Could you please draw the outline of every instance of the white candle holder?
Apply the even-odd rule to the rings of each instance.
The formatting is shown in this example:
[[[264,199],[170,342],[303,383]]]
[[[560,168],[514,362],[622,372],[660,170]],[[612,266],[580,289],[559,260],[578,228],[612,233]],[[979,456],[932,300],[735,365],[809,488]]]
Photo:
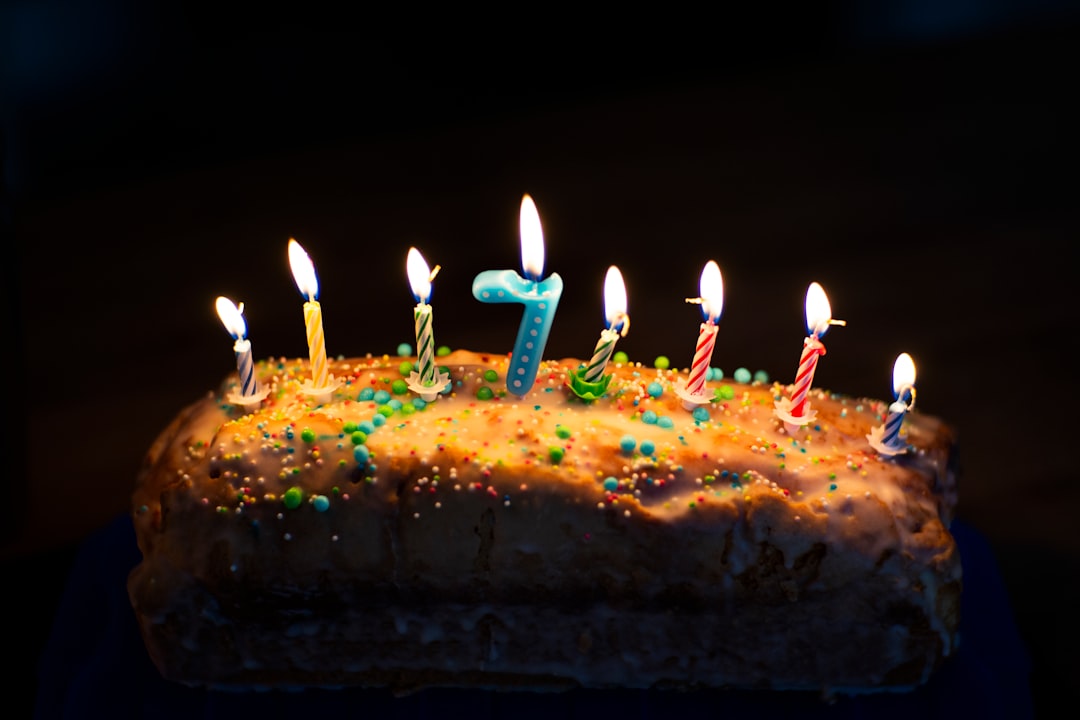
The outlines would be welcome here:
[[[414,371],[410,373],[409,380],[407,384],[408,388],[415,393],[426,402],[431,402],[437,399],[442,392],[450,385],[450,377],[449,373],[441,371],[437,371],[435,375],[435,379],[431,385],[425,385],[422,381],[418,372]]]
[[[891,442],[885,440],[885,425],[883,424],[877,427],[872,428],[870,433],[865,436],[873,449],[879,453],[886,456],[893,456],[908,452],[908,444],[897,437]]]
[[[242,406],[246,408],[260,404],[268,395],[270,391],[270,387],[263,387],[254,394],[246,396],[235,392],[231,392],[226,395],[226,400],[231,404]]]
[[[328,375],[327,385],[320,387],[315,387],[311,379],[304,380],[301,386],[301,392],[313,399],[316,403],[321,404],[329,402],[332,398],[333,394],[343,383],[334,379],[334,375]]]
[[[712,395],[704,393],[694,393],[688,389],[686,380],[680,379],[677,383],[674,393],[682,400],[683,408],[690,411],[701,405],[712,403]]]
[[[785,428],[789,434],[794,434],[803,426],[812,423],[816,418],[817,413],[811,409],[811,405],[809,401],[805,401],[803,405],[805,411],[802,416],[795,416],[790,412],[793,406],[791,399],[787,398],[781,398],[775,401],[774,408],[774,413],[784,424]]]

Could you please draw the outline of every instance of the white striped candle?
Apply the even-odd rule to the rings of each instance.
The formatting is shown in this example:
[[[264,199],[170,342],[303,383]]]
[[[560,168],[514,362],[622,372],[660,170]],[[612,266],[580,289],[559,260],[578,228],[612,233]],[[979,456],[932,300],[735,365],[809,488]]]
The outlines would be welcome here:
[[[254,367],[250,341],[246,339],[246,323],[242,314],[243,303],[239,308],[226,297],[220,296],[216,299],[216,310],[223,324],[235,341],[233,348],[235,353],[242,397],[252,397],[258,393],[257,382],[254,373]]]
[[[605,368],[611,357],[618,338],[625,335],[629,326],[629,317],[627,313],[627,294],[622,275],[617,266],[609,266],[604,285],[606,327],[602,332],[585,371],[583,379],[591,383],[599,382],[603,376]]]
[[[781,415],[789,425],[796,426],[805,418],[812,417],[812,413],[807,413],[807,401],[819,357],[826,353],[826,349],[820,339],[832,324],[845,325],[844,321],[834,320],[831,316],[831,306],[823,288],[818,282],[812,282],[808,288],[805,302],[806,324],[809,335],[805,338],[791,398],[786,404],[786,414]]]
[[[303,307],[312,377],[312,388],[317,389],[325,388],[329,385],[327,360],[322,318],[321,306],[317,299],[318,295],[318,283],[314,268],[309,256],[295,239],[290,239],[288,248],[290,264],[296,283],[305,300]]]

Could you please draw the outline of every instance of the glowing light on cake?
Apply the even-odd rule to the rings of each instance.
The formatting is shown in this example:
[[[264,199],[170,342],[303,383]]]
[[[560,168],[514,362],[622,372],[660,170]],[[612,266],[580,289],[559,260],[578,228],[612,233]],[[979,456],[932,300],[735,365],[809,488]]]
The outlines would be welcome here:
[[[246,406],[259,403],[269,394],[269,388],[259,389],[255,376],[253,359],[250,341],[246,338],[247,328],[243,315],[243,302],[238,307],[228,298],[220,296],[216,299],[216,311],[221,321],[234,340],[234,348],[241,390],[240,394],[231,393],[226,397],[230,402]]]
[[[321,403],[329,400],[337,386],[328,371],[321,306],[318,300],[319,286],[313,263],[305,250],[296,240],[290,238],[288,248],[290,266],[296,283],[305,300],[303,305],[311,372],[311,380],[305,384],[305,391]]]
[[[695,298],[688,298],[687,302],[700,304],[704,320],[701,324],[690,371],[686,383],[676,389],[685,409],[692,410],[699,405],[707,403],[712,399],[704,391],[708,369],[714,349],[718,329],[717,322],[723,309],[723,282],[720,270],[716,262],[711,260],[704,265],[699,284],[699,296]]]
[[[525,307],[510,360],[506,381],[507,390],[516,396],[524,396],[533,386],[552,325],[557,305],[563,291],[563,280],[555,272],[543,280],[544,256],[543,234],[538,212],[532,199],[527,193],[522,200],[519,218],[522,265],[525,277],[512,270],[494,270],[481,272],[474,278],[472,290],[475,298],[484,303],[520,303]]]
[[[873,428],[866,437],[872,447],[881,454],[890,456],[906,452],[909,445],[900,438],[900,431],[906,413],[914,407],[916,394],[915,385],[916,372],[914,362],[908,353],[900,353],[894,362],[893,377],[893,390],[895,401],[889,405],[887,417],[883,425]]]
[[[585,382],[596,382],[600,380],[611,357],[618,338],[627,334],[629,327],[629,317],[627,313],[627,294],[622,274],[616,266],[610,266],[606,274],[604,288],[606,327],[601,333],[592,356],[585,369],[584,378]]]
[[[820,339],[827,331],[830,325],[846,325],[845,321],[832,319],[830,303],[822,286],[816,282],[812,282],[808,287],[805,304],[806,320],[808,335],[805,339],[791,397],[778,399],[775,403],[775,415],[784,421],[786,430],[791,433],[814,420],[816,413],[811,410],[808,396],[819,356],[823,356],[827,351]]]
[[[418,371],[411,372],[408,387],[426,401],[438,399],[438,394],[446,388],[449,383],[449,373],[436,373],[434,342],[433,337],[433,312],[430,303],[433,288],[432,281],[441,268],[437,265],[431,270],[420,252],[414,247],[410,247],[407,256],[406,269],[412,292],[417,302],[414,311],[414,318],[418,363]]]

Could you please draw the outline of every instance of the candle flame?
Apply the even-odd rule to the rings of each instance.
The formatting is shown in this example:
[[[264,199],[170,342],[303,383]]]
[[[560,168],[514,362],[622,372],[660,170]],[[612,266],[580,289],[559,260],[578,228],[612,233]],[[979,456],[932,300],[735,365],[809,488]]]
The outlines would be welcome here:
[[[534,281],[541,281],[544,265],[544,248],[543,233],[537,209],[533,200],[529,195],[525,194],[522,201],[519,218],[523,270],[528,277]]]
[[[421,303],[429,303],[432,292],[432,279],[434,274],[418,250],[414,247],[410,247],[407,257],[407,273],[414,298]]]
[[[305,250],[295,239],[290,238],[288,248],[290,265],[296,284],[306,300],[316,300],[318,296],[318,283],[313,264]]]
[[[608,327],[617,330],[623,330],[628,323],[627,308],[627,294],[623,277],[619,269],[614,265],[609,267],[605,279],[604,289],[605,313]]]
[[[911,356],[907,353],[901,353],[895,360],[893,371],[893,389],[894,395],[899,399],[906,389],[913,392],[916,375],[916,370],[914,362]]]
[[[805,307],[807,329],[811,335],[819,337],[824,335],[830,324],[844,324],[843,321],[833,321],[831,313],[831,306],[823,288],[818,282],[812,282],[808,288],[806,296]]]
[[[242,310],[243,304],[238,308],[232,301],[225,297],[219,296],[216,300],[216,308],[218,315],[226,329],[234,339],[239,340],[244,339],[246,332],[246,323],[242,315]]]
[[[715,323],[720,317],[723,306],[723,284],[721,272],[716,262],[711,260],[705,264],[702,272],[699,286],[703,317],[709,322]]]

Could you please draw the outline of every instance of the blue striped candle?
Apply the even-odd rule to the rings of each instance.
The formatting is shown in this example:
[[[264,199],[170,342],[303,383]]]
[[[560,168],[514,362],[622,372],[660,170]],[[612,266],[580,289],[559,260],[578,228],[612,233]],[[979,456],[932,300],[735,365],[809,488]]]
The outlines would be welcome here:
[[[242,397],[254,397],[258,392],[257,382],[255,378],[253,361],[250,341],[246,339],[246,323],[242,315],[242,303],[240,309],[227,298],[219,296],[216,301],[216,307],[219,317],[226,328],[235,341],[233,348],[235,353]]]
[[[888,407],[888,414],[883,425],[872,429],[867,438],[873,448],[883,455],[894,455],[906,452],[908,444],[900,439],[900,432],[906,413],[914,407],[916,393],[914,384],[916,375],[914,363],[910,355],[901,352],[894,363],[893,376],[893,390],[896,400]]]

